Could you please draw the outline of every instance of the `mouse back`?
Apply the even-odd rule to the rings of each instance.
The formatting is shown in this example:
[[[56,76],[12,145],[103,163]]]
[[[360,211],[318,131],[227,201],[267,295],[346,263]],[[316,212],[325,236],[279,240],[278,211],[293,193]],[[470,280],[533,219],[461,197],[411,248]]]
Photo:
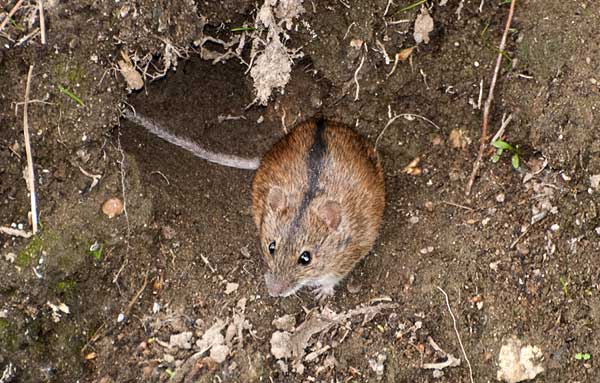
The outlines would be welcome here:
[[[382,167],[376,152],[367,140],[348,127],[335,122],[319,119],[300,124],[278,142],[273,147],[263,158],[255,174],[252,187],[253,217],[259,232],[261,252],[269,269],[265,276],[270,295],[287,297],[303,286],[318,286],[324,289],[321,293],[332,294],[334,285],[346,275],[362,257],[370,251],[377,237],[382,218],[385,202],[384,179]]]

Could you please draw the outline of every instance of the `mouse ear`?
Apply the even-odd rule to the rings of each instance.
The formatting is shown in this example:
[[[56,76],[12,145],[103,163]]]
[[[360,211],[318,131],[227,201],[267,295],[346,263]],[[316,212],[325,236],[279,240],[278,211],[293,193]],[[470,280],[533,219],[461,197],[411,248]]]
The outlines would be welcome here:
[[[278,211],[282,210],[286,204],[286,198],[284,192],[281,188],[277,186],[273,186],[269,191],[267,200],[269,205],[273,210]]]
[[[336,230],[340,223],[342,216],[342,211],[341,206],[338,202],[329,200],[319,207],[318,212],[320,217],[326,224],[331,230]]]

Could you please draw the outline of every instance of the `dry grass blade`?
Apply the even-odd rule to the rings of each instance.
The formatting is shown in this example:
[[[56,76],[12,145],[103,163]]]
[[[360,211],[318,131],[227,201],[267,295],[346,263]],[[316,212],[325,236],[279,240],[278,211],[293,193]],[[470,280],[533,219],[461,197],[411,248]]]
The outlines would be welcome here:
[[[43,5],[43,0],[38,0],[39,17],[40,21],[41,42],[44,45],[46,45],[46,36],[45,19]]]
[[[29,132],[28,117],[28,108],[30,88],[31,79],[33,68],[33,63],[29,68],[27,79],[25,97],[23,109],[23,125],[25,146],[27,162],[27,174],[30,191],[32,228],[34,236],[38,232],[38,228],[37,205],[36,201],[35,184],[34,172]]]
[[[487,99],[484,106],[482,128],[479,150],[477,158],[473,166],[473,169],[467,184],[465,194],[470,195],[474,180],[481,165],[482,160],[486,145],[490,110],[494,95],[494,91],[506,43],[507,36],[512,22],[516,0],[512,0],[511,3],[509,12],[500,45],[498,49],[500,53],[498,54],[496,64]]]
[[[12,17],[17,11],[21,6],[24,0],[19,0],[15,5],[9,12],[6,16],[4,20],[0,23],[0,32],[3,30],[6,25],[12,18]]]

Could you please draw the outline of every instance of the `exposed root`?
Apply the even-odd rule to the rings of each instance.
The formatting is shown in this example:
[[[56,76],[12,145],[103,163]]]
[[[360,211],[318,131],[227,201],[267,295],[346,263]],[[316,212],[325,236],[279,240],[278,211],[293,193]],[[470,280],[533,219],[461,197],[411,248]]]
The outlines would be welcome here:
[[[477,158],[473,166],[473,169],[468,181],[465,192],[467,196],[471,194],[472,187],[476,176],[480,167],[487,142],[487,136],[489,121],[489,117],[491,106],[494,96],[494,91],[506,43],[507,36],[512,22],[516,0],[512,0],[504,31],[499,48],[499,51],[487,99],[484,106],[482,128],[479,150]]]

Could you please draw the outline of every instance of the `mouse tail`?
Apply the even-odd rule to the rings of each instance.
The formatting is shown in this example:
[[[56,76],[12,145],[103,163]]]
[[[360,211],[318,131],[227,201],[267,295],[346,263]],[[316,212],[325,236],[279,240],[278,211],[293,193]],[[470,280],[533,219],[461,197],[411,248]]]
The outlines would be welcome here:
[[[127,109],[123,112],[123,117],[132,122],[141,126],[154,135],[174,145],[182,148],[194,155],[207,161],[225,166],[241,169],[256,170],[259,166],[261,161],[257,158],[246,158],[225,154],[212,152],[201,147],[197,144],[185,138],[172,134],[154,122],[139,114]]]

